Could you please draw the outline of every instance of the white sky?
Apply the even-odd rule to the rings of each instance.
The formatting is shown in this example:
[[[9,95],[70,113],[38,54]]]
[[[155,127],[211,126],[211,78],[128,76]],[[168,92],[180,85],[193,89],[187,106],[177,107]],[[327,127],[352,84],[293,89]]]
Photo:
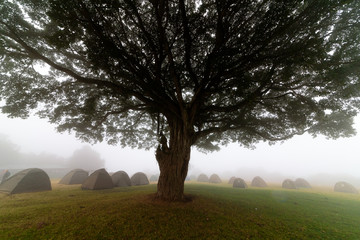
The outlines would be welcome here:
[[[320,173],[335,174],[346,174],[360,179],[360,134],[356,137],[334,140],[327,140],[323,137],[313,138],[309,136],[298,136],[283,143],[270,146],[266,143],[258,144],[255,150],[245,149],[234,144],[224,147],[218,152],[203,154],[193,149],[190,164],[190,173],[197,174],[202,172],[208,174],[217,173],[221,176],[233,175],[240,171],[243,175],[245,172],[253,173],[252,177],[266,173],[283,177],[306,177]],[[10,141],[19,146],[22,152],[27,153],[31,152],[38,154],[44,152],[55,154],[66,158],[71,156],[74,151],[87,144],[76,139],[73,135],[57,133],[54,125],[50,125],[46,120],[33,117],[25,120],[19,119],[10,119],[0,113],[0,133],[7,135]],[[131,174],[140,171],[151,173],[158,173],[158,168],[154,155],[154,149],[149,151],[134,149],[123,149],[118,146],[108,146],[105,142],[91,146],[95,151],[99,152],[101,156],[106,162],[106,170],[111,171],[124,170]],[[355,127],[360,131],[360,117],[355,119]]]

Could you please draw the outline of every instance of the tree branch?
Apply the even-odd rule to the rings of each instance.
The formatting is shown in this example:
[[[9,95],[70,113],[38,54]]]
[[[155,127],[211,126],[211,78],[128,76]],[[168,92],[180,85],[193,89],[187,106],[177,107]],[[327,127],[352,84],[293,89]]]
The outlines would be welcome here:
[[[186,68],[190,75],[191,80],[195,83],[195,88],[197,88],[199,84],[197,77],[192,67],[191,60],[191,56],[192,40],[189,27],[188,20],[186,13],[185,5],[184,0],[180,0],[179,2],[179,6],[181,14],[182,19],[183,31],[183,36],[185,48],[185,60]]]

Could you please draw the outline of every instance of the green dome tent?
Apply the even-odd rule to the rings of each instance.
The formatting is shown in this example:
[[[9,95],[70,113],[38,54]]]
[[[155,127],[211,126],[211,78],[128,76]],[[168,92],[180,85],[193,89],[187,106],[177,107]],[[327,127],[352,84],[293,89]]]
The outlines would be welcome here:
[[[59,182],[59,184],[64,184],[68,185],[75,184],[81,184],[85,181],[88,176],[88,172],[85,171],[81,169],[74,169],[65,175]]]
[[[220,178],[217,174],[212,174],[209,179],[209,182],[212,183],[221,183],[222,182]]]
[[[14,194],[32,192],[47,191],[52,190],[50,179],[46,172],[41,169],[35,168],[30,168],[21,171],[13,175],[0,185],[0,192],[6,192],[4,193]]]
[[[266,183],[261,177],[257,176],[255,177],[254,178],[251,183],[251,186],[256,187],[267,187],[267,184]]]
[[[311,185],[303,178],[298,178],[295,180],[295,184],[297,188],[311,188]]]
[[[209,182],[209,180],[208,176],[204,174],[200,174],[197,179],[198,182]]]
[[[289,179],[285,179],[282,184],[282,188],[287,189],[295,189],[297,188],[295,183],[294,181]]]
[[[114,173],[111,176],[113,182],[115,187],[124,187],[131,186],[131,181],[128,175],[125,171],[118,171]]]
[[[144,173],[140,172],[135,173],[131,178],[131,181],[132,185],[136,186],[139,185],[148,185],[149,183],[149,181],[147,177]]]
[[[232,184],[231,185],[235,182],[233,181],[237,178],[234,176],[230,178],[228,182],[228,184]]]
[[[248,188],[248,187],[245,181],[241,178],[236,178],[235,180],[234,178],[233,187],[234,188]]]
[[[350,184],[346,182],[340,181],[342,182],[337,182],[334,187],[334,191],[337,192],[349,193],[358,194],[358,190],[353,186]]]
[[[150,180],[149,178],[150,182],[157,182],[159,180],[159,176],[161,175],[157,174],[154,174],[156,175],[151,175]]]
[[[83,183],[81,187],[84,190],[93,190],[110,189],[114,187],[113,180],[105,169],[98,169],[89,176]]]

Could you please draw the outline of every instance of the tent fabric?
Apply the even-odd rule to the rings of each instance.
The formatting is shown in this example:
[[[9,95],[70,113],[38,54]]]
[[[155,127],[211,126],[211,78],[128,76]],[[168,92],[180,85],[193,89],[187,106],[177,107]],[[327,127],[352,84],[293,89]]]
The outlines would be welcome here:
[[[228,182],[228,184],[232,184],[231,185],[235,182],[233,181],[237,178],[234,176],[230,178]]]
[[[198,182],[209,182],[209,180],[208,176],[204,174],[200,174],[197,179]]]
[[[131,181],[132,185],[136,186],[141,185],[148,185],[149,183],[149,181],[147,177],[144,173],[140,172],[135,173],[131,178]]]
[[[6,181],[6,179],[10,177],[11,174],[10,173],[7,169],[0,171],[0,184]]]
[[[261,177],[257,176],[255,177],[254,178],[251,183],[251,186],[256,187],[267,187],[267,184],[266,183]]]
[[[21,171],[13,175],[0,185],[0,192],[6,192],[4,193],[14,194],[31,192],[48,191],[52,190],[50,179],[46,172],[41,169],[35,168],[30,168]]]
[[[151,176],[149,180],[151,182],[157,182],[159,179],[160,174],[159,176],[159,174],[155,174]]]
[[[110,189],[114,187],[113,181],[111,177],[105,169],[99,169],[94,172],[87,178],[86,178],[81,187],[84,190],[93,190]]]
[[[217,174],[212,174],[209,179],[209,182],[212,183],[222,183],[221,179],[220,178]]]
[[[311,188],[311,186],[308,181],[307,181],[303,178],[298,178],[295,180],[295,184],[297,188]]]
[[[114,184],[114,187],[124,187],[131,186],[131,181],[128,175],[125,171],[117,171],[111,175],[112,180]]]
[[[59,182],[59,184],[64,184],[68,185],[75,184],[82,184],[86,179],[89,175],[87,171],[80,169],[74,169],[66,174]]]
[[[358,190],[352,185],[349,183],[342,181],[341,182],[337,182],[334,187],[334,191],[337,192],[349,193],[358,194]]]
[[[248,187],[245,181],[241,178],[236,178],[233,183],[233,188],[248,188]]]
[[[287,189],[295,189],[297,188],[295,183],[294,181],[289,179],[285,179],[282,184],[282,188]]]

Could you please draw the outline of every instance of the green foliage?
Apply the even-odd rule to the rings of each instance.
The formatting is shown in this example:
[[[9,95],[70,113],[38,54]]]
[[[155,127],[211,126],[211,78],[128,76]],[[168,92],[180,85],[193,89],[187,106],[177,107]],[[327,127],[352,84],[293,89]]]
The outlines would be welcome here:
[[[261,140],[274,141],[285,140],[297,134],[308,132],[314,135],[323,134],[333,138],[353,135],[352,120],[359,108],[360,30],[360,2],[356,0],[323,0],[239,1],[227,0],[219,2],[214,0],[169,1],[97,0],[93,1],[37,0],[0,0],[0,99],[7,100],[1,111],[12,117],[28,117],[30,110],[35,110],[43,117],[58,125],[58,131],[75,131],[78,137],[88,141],[107,141],[112,144],[120,143],[124,146],[149,148],[155,145],[159,128],[172,141],[177,123],[191,143],[201,149],[210,150],[218,149],[218,145],[235,141],[248,147]],[[39,71],[41,63],[47,65],[46,72]]]
[[[186,184],[186,193],[193,195],[193,201],[185,203],[167,203],[152,200],[151,195],[155,190],[155,185],[96,191],[82,191],[79,186],[61,186],[53,183],[53,191],[46,192],[12,195],[14,196],[0,195],[0,239],[163,239],[357,239],[360,233],[358,223],[360,219],[359,196],[355,195],[340,194],[314,190],[283,190],[279,188],[258,189],[260,188],[236,189],[230,187],[206,184]]]

